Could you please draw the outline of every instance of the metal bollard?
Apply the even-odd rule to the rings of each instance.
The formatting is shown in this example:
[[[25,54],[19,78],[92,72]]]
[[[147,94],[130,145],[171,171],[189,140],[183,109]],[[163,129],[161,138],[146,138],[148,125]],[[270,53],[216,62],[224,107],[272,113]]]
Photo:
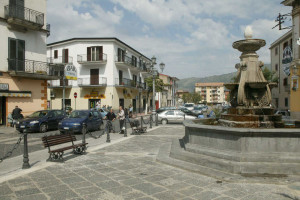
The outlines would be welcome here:
[[[110,125],[109,124],[105,125],[108,127],[106,129],[107,133],[107,138],[106,142],[109,143],[111,142],[110,137],[110,127],[109,127],[111,125],[112,126],[111,122],[109,121],[106,122],[111,124]]]
[[[143,127],[143,116],[141,116],[141,130]]]
[[[28,149],[27,133],[24,133],[24,139],[23,137],[24,143],[24,147],[23,158],[23,162],[22,169],[26,169],[30,168],[29,160]]]
[[[87,130],[83,132],[82,139],[82,143],[85,144],[86,143],[86,139],[85,135]],[[85,146],[85,148],[86,148],[86,147]]]
[[[152,128],[152,113],[150,116],[150,127],[148,128]]]
[[[124,124],[125,128],[124,133],[124,137],[127,137],[127,131],[126,118],[125,119]]]
[[[158,126],[158,114],[156,112],[155,117],[155,126]]]

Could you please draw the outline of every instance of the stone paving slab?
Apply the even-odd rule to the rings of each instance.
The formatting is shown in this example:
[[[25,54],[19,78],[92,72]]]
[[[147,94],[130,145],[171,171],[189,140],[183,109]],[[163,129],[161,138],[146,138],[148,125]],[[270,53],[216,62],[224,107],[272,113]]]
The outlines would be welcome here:
[[[187,200],[191,199],[210,200],[234,200],[238,199],[247,200],[264,199],[277,200],[283,200],[300,199],[288,189],[287,185],[248,183],[246,179],[244,183],[224,182],[220,182],[216,179],[206,176],[170,166],[156,161],[156,156],[160,147],[166,143],[170,143],[174,137],[174,132],[183,134],[184,127],[180,126],[171,127],[167,126],[153,131],[149,131],[146,135],[136,136],[113,145],[95,150],[85,155],[79,156],[69,160],[64,163],[56,163],[52,165],[24,175],[11,180],[0,183],[0,199],[90,199],[113,200],[124,199],[133,200],[137,199],[141,200],[152,199],[183,199]],[[160,138],[160,134],[165,136]]]

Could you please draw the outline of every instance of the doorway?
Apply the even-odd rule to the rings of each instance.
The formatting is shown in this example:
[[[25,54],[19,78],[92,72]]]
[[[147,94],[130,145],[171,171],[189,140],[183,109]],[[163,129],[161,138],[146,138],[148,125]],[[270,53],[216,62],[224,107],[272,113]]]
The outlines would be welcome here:
[[[119,85],[123,85],[123,71],[119,70]]]
[[[99,69],[90,69],[90,85],[99,85]]]
[[[146,99],[144,97],[143,102],[143,111],[145,111],[146,107]]]
[[[124,99],[119,99],[119,106],[122,106],[123,110],[124,108]]]
[[[5,125],[6,123],[6,97],[0,97],[0,125]]]
[[[89,99],[89,109],[96,108],[97,108],[97,102],[99,102],[100,104],[101,100],[99,99]]]
[[[136,99],[133,99],[133,112],[136,112]]]

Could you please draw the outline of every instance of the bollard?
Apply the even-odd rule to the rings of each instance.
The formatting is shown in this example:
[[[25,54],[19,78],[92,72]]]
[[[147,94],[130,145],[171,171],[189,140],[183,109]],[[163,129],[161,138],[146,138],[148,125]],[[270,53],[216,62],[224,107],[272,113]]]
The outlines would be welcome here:
[[[141,131],[143,128],[143,116],[141,116]]]
[[[86,142],[85,133],[86,135],[87,128],[86,131],[85,130],[82,134],[82,143],[85,144]],[[86,148],[86,146],[83,147]]]
[[[158,114],[156,112],[155,117],[155,126],[158,126]]]
[[[112,126],[111,122],[109,121],[108,120],[106,125],[107,129],[106,127],[107,134],[107,138],[106,142],[109,143],[111,142],[110,137],[110,127],[108,126]],[[109,123],[111,124],[108,124]]]
[[[152,114],[150,114],[150,127],[148,128],[152,128]]]
[[[23,164],[22,169],[26,169],[30,168],[29,160],[28,149],[27,134],[28,133],[24,133],[24,139],[23,137],[24,142],[24,146],[23,159]]]
[[[127,130],[126,119],[125,117],[124,127],[125,125],[124,136],[125,137],[127,137]]]

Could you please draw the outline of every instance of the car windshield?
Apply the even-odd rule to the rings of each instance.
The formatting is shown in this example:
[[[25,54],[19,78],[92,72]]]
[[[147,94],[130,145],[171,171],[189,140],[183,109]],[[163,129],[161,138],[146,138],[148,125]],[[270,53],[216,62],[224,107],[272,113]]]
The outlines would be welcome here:
[[[36,118],[46,116],[48,113],[47,109],[46,111],[39,111],[35,112],[27,117],[31,118]]]
[[[88,116],[89,112],[87,111],[73,111],[69,116],[69,118],[84,118]]]

